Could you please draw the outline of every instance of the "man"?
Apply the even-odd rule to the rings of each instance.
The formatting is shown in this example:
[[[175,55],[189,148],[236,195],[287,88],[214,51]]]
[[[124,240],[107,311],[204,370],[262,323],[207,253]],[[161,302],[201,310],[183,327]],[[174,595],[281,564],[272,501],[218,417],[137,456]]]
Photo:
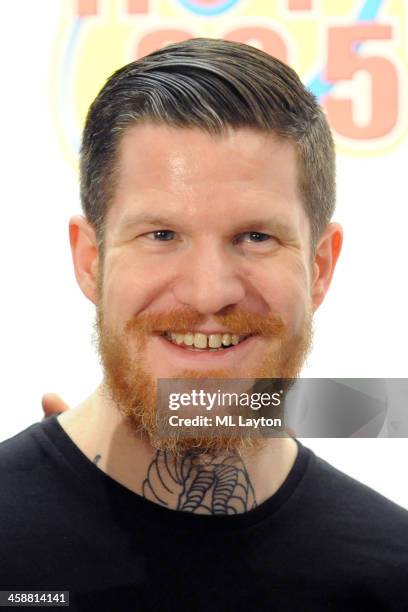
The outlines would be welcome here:
[[[245,436],[162,436],[157,425],[156,383],[161,379],[250,379],[298,377],[311,345],[313,315],[327,293],[342,244],[342,226],[331,221],[335,197],[334,145],[324,114],[290,68],[252,47],[218,40],[195,39],[169,46],[117,71],[107,82],[88,112],[81,150],[81,196],[84,215],[70,219],[70,240],[76,277],[83,294],[95,304],[97,344],[104,373],[102,384],[81,404],[34,425],[0,445],[0,460],[3,491],[1,506],[1,589],[69,590],[73,610],[261,610],[408,610],[408,512],[330,466],[292,437],[249,438]]]

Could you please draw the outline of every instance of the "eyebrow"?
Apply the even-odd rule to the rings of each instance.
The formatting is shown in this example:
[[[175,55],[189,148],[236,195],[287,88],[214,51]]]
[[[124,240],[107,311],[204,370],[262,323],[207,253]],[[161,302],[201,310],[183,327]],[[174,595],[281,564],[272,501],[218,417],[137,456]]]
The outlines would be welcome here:
[[[234,226],[234,231],[238,232],[245,230],[267,229],[272,230],[280,234],[291,235],[294,233],[294,228],[287,222],[277,218],[253,218],[240,222]],[[128,229],[135,226],[144,224],[152,226],[156,226],[164,229],[168,226],[176,226],[181,222],[169,217],[146,212],[137,214],[127,218],[125,217],[119,226],[121,230]]]
[[[170,225],[174,224],[174,220],[169,217],[155,215],[150,213],[139,213],[138,215],[134,215],[130,217],[125,217],[120,224],[120,228],[127,228],[132,226],[141,224],[158,225]]]

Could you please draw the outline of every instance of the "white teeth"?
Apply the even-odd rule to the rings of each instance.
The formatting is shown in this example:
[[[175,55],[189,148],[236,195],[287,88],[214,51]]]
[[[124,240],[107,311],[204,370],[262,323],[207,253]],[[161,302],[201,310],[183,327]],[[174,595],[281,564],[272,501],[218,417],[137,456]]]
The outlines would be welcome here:
[[[222,347],[228,347],[232,345],[236,345],[246,337],[235,334],[226,333],[222,334],[211,334],[207,335],[203,333],[199,332],[194,333],[190,332],[184,333],[166,332],[166,337],[177,345],[184,345],[193,347],[201,350],[209,348],[210,349],[219,349]]]
[[[186,333],[184,336],[184,344],[188,346],[192,346],[194,343],[194,334],[190,333]]]
[[[208,342],[208,346],[211,348],[220,348],[222,344],[222,339],[221,335],[217,334],[210,334],[209,337]]]
[[[223,346],[229,346],[231,343],[231,334],[227,333],[222,335],[222,342]]]
[[[195,333],[194,336],[194,345],[196,348],[203,349],[207,348],[207,337],[205,334],[199,333]]]

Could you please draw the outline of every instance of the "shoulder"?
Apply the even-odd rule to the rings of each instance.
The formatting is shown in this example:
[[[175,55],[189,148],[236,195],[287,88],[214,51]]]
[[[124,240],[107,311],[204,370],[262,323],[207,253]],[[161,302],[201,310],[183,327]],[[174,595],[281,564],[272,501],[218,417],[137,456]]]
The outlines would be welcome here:
[[[41,423],[36,423],[0,443],[0,543],[7,546],[11,538],[19,538],[18,534],[25,533],[27,526],[27,508],[31,508],[29,512],[34,513],[33,503],[39,491],[39,482],[45,479],[41,473],[44,466],[40,445],[36,441],[36,433]]]
[[[33,424],[11,437],[5,440],[0,443],[0,470],[3,479],[10,471],[26,470],[32,468],[32,460],[39,452],[38,444],[36,439],[36,435],[41,427],[41,422]]]
[[[327,519],[343,527],[353,527],[353,531],[362,534],[375,531],[380,539],[390,537],[396,541],[400,537],[405,537],[404,544],[408,550],[408,510],[395,503],[367,485],[348,475],[321,458],[312,453],[308,470],[305,475],[304,484],[308,493],[309,501],[313,507],[319,507],[324,512]]]
[[[307,545],[324,558],[327,565],[335,562],[340,572],[346,568],[350,575],[358,576],[362,583],[367,585],[367,589],[383,591],[388,593],[399,592],[405,584],[408,564],[408,511],[373,489],[335,467],[310,451],[309,463],[300,487],[297,507],[303,535]]]
[[[0,524],[4,526],[4,518],[8,513],[10,520],[14,514],[19,512],[22,505],[31,499],[40,482],[49,481],[46,477],[47,468],[46,451],[40,442],[41,438],[41,423],[35,423],[22,431],[0,443],[0,503],[1,515]],[[5,512],[8,507],[10,512]]]

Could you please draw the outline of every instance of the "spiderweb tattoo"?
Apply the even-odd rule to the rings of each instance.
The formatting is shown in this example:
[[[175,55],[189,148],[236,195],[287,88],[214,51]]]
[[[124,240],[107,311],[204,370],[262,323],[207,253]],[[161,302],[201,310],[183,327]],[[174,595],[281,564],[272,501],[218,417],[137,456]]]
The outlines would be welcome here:
[[[170,457],[167,451],[157,451],[148,468],[147,475],[142,485],[143,494],[147,499],[171,508],[188,512],[196,512],[219,515],[230,515],[249,511],[257,506],[254,490],[244,464],[240,458],[233,454],[221,457],[211,456],[205,464],[200,455],[191,451],[180,457]]]

